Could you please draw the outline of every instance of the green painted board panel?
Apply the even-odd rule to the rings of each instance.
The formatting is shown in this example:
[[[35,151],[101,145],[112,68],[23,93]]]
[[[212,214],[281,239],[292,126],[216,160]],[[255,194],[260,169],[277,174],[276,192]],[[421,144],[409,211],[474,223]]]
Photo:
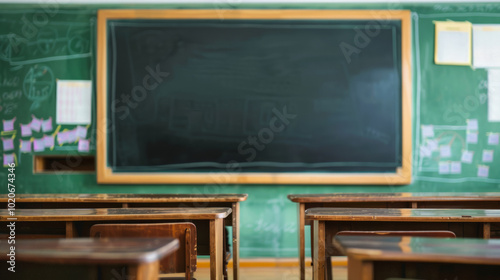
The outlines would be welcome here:
[[[264,5],[221,5],[164,5],[160,6],[132,5],[119,7],[142,8],[314,8],[321,9],[354,8],[366,9],[403,8],[412,10],[413,39],[413,152],[413,183],[405,186],[283,186],[225,185],[221,184],[184,186],[178,185],[97,185],[95,174],[73,174],[61,172],[77,164],[81,159],[75,143],[54,146],[36,154],[53,154],[66,155],[67,167],[57,167],[60,171],[52,175],[44,174],[33,175],[33,153],[20,153],[19,139],[32,139],[21,136],[20,124],[29,124],[34,116],[39,119],[53,118],[53,130],[46,133],[34,131],[32,137],[38,139],[56,130],[56,99],[55,84],[57,79],[91,80],[95,83],[95,50],[96,12],[98,8],[113,8],[117,5],[57,7],[52,14],[39,5],[0,5],[0,116],[3,121],[16,118],[15,127],[14,150],[4,151],[0,145],[3,154],[15,154],[18,162],[15,185],[17,193],[249,193],[248,201],[241,203],[241,253],[243,257],[286,257],[297,256],[297,207],[286,198],[286,194],[297,193],[347,192],[421,192],[500,191],[500,147],[487,145],[487,132],[500,132],[500,124],[487,122],[487,70],[461,66],[438,66],[433,63],[434,41],[434,20],[467,20],[473,23],[500,23],[500,4],[455,4],[387,5],[319,4],[286,5],[282,4]],[[451,145],[451,158],[440,158],[440,152],[435,150],[430,158],[420,157],[420,149],[429,143],[421,134],[421,125],[433,125],[438,145]],[[459,161],[464,148],[474,152],[473,164],[462,164],[462,174],[438,174],[439,161]],[[478,119],[478,144],[467,143],[466,119]],[[91,140],[91,151],[87,154],[95,154],[95,113],[87,137]],[[0,193],[7,193],[7,170],[0,171]],[[489,178],[477,178],[477,165],[489,165]],[[493,163],[482,163],[481,154],[485,149],[494,151]],[[59,130],[73,130],[76,126],[64,125]],[[12,132],[0,136],[5,139],[12,136]],[[33,82],[34,75],[40,78]]]

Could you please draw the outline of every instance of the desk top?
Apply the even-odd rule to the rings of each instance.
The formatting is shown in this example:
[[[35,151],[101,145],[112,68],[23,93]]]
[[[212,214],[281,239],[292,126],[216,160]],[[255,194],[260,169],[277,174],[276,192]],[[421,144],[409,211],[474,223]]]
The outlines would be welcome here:
[[[192,202],[236,202],[245,201],[249,195],[246,194],[16,194],[16,202],[89,202],[102,203],[106,202],[127,203],[156,203],[167,202],[171,203]],[[7,194],[0,194],[0,202],[7,202],[8,199]]]
[[[211,220],[221,218],[225,218],[232,212],[231,208],[196,208],[112,208],[108,209],[104,208],[88,209],[15,209],[15,215],[11,216],[9,211],[5,209],[0,209],[0,221],[5,221],[9,218],[17,218],[17,221],[84,221],[115,220],[160,220],[164,219],[171,220],[181,219],[194,220]]]
[[[418,192],[416,193],[344,193],[322,194],[291,194],[287,196],[292,202],[303,203],[339,202],[388,202],[405,201],[409,202],[428,201],[500,201],[500,192],[456,192]]]
[[[334,241],[334,245],[345,254],[350,257],[355,257],[356,259],[373,260],[402,261],[417,261],[451,263],[485,264],[496,265],[500,265],[500,240],[496,239],[446,238],[416,237],[398,237],[376,236],[337,236]]]
[[[464,209],[418,209],[376,208],[310,208],[305,211],[305,218],[312,220],[335,221],[407,221],[450,222],[500,222],[500,210]]]
[[[76,238],[72,239],[24,239],[16,240],[15,249],[16,261],[24,261],[48,263],[71,264],[128,264],[145,263],[159,260],[175,251],[179,248],[179,240],[172,238],[104,238],[100,239],[88,238]],[[0,245],[0,252],[10,252],[10,245],[3,241]],[[8,259],[7,253],[0,255],[0,259],[4,260]]]

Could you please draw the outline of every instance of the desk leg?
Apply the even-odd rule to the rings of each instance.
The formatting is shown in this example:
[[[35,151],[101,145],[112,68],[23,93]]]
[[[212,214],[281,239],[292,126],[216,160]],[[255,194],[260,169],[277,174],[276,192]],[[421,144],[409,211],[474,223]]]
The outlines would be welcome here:
[[[233,278],[234,280],[238,280],[239,278],[239,240],[240,236],[239,227],[240,215],[239,210],[239,203],[237,202],[232,204],[232,233],[233,255]]]
[[[486,239],[490,239],[491,231],[491,224],[489,223],[483,223],[483,238]]]
[[[298,207],[298,216],[299,222],[298,220],[299,228],[299,258],[300,274],[300,278],[301,280],[305,280],[305,204],[299,202]]]
[[[222,280],[223,278],[223,219],[217,218],[219,219],[210,220],[210,280]]]
[[[66,238],[73,238],[77,236],[77,234],[75,226],[73,222],[69,221],[67,221],[66,224]]]
[[[374,279],[373,270],[373,263],[368,261],[362,261],[358,259],[354,258],[348,257],[348,280],[372,280]]]
[[[159,276],[159,261],[152,261],[154,262],[147,263],[143,263],[136,265],[131,265],[130,264],[128,274],[129,272],[129,279],[140,280],[157,280]]]
[[[323,221],[314,220],[313,223],[314,232],[313,241],[314,250],[313,257],[313,280],[325,280],[325,235],[326,237],[325,230],[325,222]]]

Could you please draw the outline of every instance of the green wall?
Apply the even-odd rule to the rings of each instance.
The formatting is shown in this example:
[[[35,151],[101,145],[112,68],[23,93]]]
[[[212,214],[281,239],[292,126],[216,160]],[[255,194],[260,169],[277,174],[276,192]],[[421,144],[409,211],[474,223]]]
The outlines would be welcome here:
[[[238,5],[222,3],[216,5],[203,5],[119,6],[122,8],[212,8],[216,9],[245,8],[391,9],[408,9],[412,11],[413,39],[413,151],[413,183],[406,186],[355,186],[193,185],[97,185],[95,174],[76,175],[59,172],[53,175],[43,174],[33,175],[33,153],[21,154],[18,146],[15,150],[18,161],[16,176],[17,193],[248,193],[249,199],[241,205],[241,257],[293,257],[298,255],[297,244],[297,210],[295,205],[287,200],[287,194],[298,193],[365,192],[451,192],[500,191],[500,181],[499,146],[486,146],[486,132],[500,132],[500,123],[489,123],[487,119],[487,70],[461,66],[438,66],[433,63],[434,49],[434,20],[467,20],[473,23],[500,23],[500,4],[494,4],[358,5],[337,4],[283,5]],[[0,92],[1,118],[7,120],[16,117],[16,127],[19,131],[19,123],[29,123],[32,114],[39,118],[55,117],[55,79],[95,80],[95,43],[96,11],[100,8],[117,8],[118,6],[79,6],[7,5],[0,5]],[[441,175],[437,173],[438,156],[434,153],[431,159],[420,158],[418,152],[423,141],[419,128],[421,124],[435,126],[436,137],[440,144],[451,143],[454,161],[459,161],[461,149],[475,150],[475,158],[473,164],[463,164],[461,175]],[[42,65],[52,69],[52,82],[47,96],[28,94],[27,89],[31,85],[28,74],[31,69],[41,69]],[[481,163],[480,155],[483,149],[495,150],[495,161],[489,164],[490,174],[488,179],[477,179],[477,165]],[[479,120],[479,144],[468,144],[464,143],[466,118]],[[76,144],[67,144],[39,154],[55,154],[68,155],[68,164],[78,163],[80,153],[76,152]],[[1,193],[7,193],[7,169],[0,172]],[[90,128],[91,139],[95,144],[95,123]],[[30,32],[25,25],[39,24],[35,32]],[[16,146],[22,138],[18,130],[15,140]],[[44,133],[34,133],[34,137],[42,137]],[[90,154],[95,154],[95,148],[92,144]],[[71,129],[75,126],[64,126],[60,129]],[[13,52],[15,47],[19,48],[17,52]]]

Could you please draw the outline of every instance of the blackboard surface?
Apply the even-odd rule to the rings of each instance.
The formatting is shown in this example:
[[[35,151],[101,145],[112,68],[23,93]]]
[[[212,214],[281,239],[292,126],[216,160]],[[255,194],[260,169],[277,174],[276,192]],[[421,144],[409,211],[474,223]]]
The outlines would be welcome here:
[[[108,78],[108,115],[110,119],[108,142],[108,165],[116,172],[148,171],[153,172],[241,171],[246,172],[393,172],[402,165],[401,82],[401,22],[396,20],[374,25],[374,21],[360,20],[135,20],[108,20],[107,48]]]

